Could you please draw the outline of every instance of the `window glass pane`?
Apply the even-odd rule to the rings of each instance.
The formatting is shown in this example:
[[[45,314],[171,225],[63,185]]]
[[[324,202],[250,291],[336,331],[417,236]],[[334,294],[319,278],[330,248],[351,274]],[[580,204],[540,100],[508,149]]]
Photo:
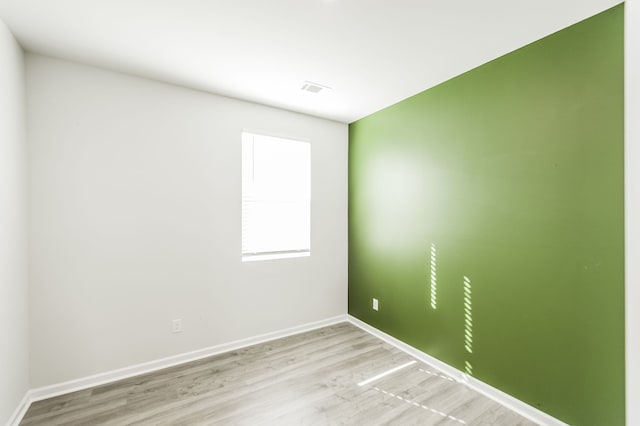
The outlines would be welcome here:
[[[309,143],[243,132],[242,149],[242,255],[252,255],[264,253],[280,253],[309,251],[310,247],[310,147]]]

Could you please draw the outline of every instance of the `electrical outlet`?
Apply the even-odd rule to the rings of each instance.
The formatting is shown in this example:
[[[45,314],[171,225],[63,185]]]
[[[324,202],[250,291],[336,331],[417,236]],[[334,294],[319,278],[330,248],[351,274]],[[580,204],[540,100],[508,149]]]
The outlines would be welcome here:
[[[374,298],[373,297],[373,301],[372,306],[373,310],[377,311],[379,310],[379,306],[378,299]]]
[[[174,319],[172,322],[172,333],[178,333],[182,332],[182,320],[180,319]]]

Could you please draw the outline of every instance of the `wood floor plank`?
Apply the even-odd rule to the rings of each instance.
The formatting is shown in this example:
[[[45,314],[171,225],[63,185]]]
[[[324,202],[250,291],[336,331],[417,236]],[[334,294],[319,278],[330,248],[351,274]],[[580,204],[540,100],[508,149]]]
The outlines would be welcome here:
[[[21,425],[110,425],[302,425],[435,425],[450,426],[473,425],[514,425],[529,426],[535,424],[419,361],[406,366],[414,358],[346,322],[304,333],[244,348],[185,364],[33,403],[26,414]],[[400,366],[404,368],[369,383],[359,384],[381,373]]]

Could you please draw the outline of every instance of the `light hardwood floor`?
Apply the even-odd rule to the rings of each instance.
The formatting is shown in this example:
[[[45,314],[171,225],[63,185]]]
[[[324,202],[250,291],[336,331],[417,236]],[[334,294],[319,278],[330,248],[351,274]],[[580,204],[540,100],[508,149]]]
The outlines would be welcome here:
[[[33,403],[20,425],[125,425],[134,424],[157,425],[373,425],[530,425],[534,424],[495,402],[439,373],[434,368],[417,361],[408,355],[347,322],[253,346],[151,373]],[[400,370],[365,384],[361,384],[382,373],[404,365]]]

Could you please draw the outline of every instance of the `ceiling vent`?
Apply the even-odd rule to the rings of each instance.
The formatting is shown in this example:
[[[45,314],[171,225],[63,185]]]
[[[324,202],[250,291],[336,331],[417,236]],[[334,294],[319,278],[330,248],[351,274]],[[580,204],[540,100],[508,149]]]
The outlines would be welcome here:
[[[313,93],[318,93],[323,90],[326,89],[330,90],[331,88],[330,87],[315,83],[306,80],[301,88],[301,90]]]

